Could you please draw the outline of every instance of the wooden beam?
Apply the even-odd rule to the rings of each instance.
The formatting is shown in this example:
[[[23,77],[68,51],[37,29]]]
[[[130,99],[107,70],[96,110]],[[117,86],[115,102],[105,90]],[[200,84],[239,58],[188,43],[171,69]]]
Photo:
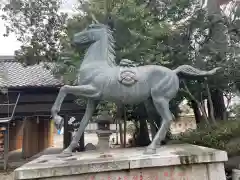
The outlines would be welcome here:
[[[34,102],[35,103],[40,103],[49,102],[54,103],[58,94],[33,94],[21,93],[20,99],[19,100],[19,104],[30,103]],[[15,93],[13,94],[9,94],[8,98],[1,95],[0,96],[1,102],[4,98],[6,102],[8,100],[9,100],[10,103],[15,103],[17,98],[17,95],[19,95]],[[64,102],[67,101],[74,101],[78,98],[75,96],[71,95],[67,95],[65,99],[64,98]]]
[[[14,118],[11,120],[15,121],[13,120],[18,120],[18,119],[20,120],[24,118],[24,117],[35,116],[43,116],[50,119],[51,115],[49,111],[47,112],[41,111],[43,112],[37,111],[39,112],[22,112],[15,114]],[[60,113],[59,114],[59,115],[64,116],[64,114],[68,113],[68,114],[72,116],[81,115],[85,112],[84,111],[77,109],[79,110],[74,109],[76,110],[69,110],[63,111],[62,109]],[[0,117],[7,117],[8,115],[9,114],[4,114],[0,113]],[[1,121],[0,123],[1,125]]]
[[[21,104],[16,107],[16,114],[19,113],[31,113],[44,112],[48,112],[50,115],[51,107],[52,109],[52,104],[46,104],[42,103],[44,104],[27,104],[21,105]],[[61,108],[62,111],[68,111],[77,110],[79,111],[84,110],[79,105],[72,103],[63,103],[62,107]],[[2,106],[0,110],[0,114],[8,114],[9,111],[10,115],[13,110],[13,106],[7,107],[9,106]]]

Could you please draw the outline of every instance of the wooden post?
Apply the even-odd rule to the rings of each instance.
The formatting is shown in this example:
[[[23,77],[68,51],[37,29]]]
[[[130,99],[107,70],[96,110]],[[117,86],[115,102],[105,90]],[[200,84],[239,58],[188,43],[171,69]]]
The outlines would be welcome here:
[[[83,132],[82,136],[79,141],[79,146],[77,150],[79,152],[81,152],[85,150],[85,145],[84,132]],[[83,116],[84,115],[80,115],[76,116],[76,118],[78,121],[79,122],[82,120]]]
[[[79,142],[80,146],[80,151],[85,151],[85,134],[83,131],[83,134],[81,138],[80,139],[80,144]]]
[[[7,123],[7,126],[5,131],[4,132],[4,170],[6,170],[8,166],[9,152],[9,123]]]
[[[114,144],[118,145],[119,143],[119,139],[118,141],[119,135],[119,127],[118,129],[119,125],[118,122],[118,118],[115,118],[116,130],[116,143]]]
[[[123,134],[124,139],[123,143],[123,147],[126,148],[126,139],[127,125],[127,119],[126,108],[124,104],[124,136]]]
[[[25,118],[24,121],[23,139],[23,146],[22,150],[23,158],[27,158],[31,157],[39,152],[39,141],[38,125],[36,119],[29,118]]]
[[[0,153],[4,152],[4,132],[6,129],[6,128],[2,126],[1,128],[0,126]]]
[[[49,141],[51,137],[50,130],[50,121],[48,120],[43,120],[44,126],[43,124],[44,130],[44,149],[49,148]]]
[[[45,129],[44,124],[44,120],[40,121],[39,120],[38,118],[40,117],[37,117],[38,125],[38,136],[39,134],[38,139],[38,152],[41,152],[44,148],[44,143],[46,138],[45,135],[45,131],[44,133]]]
[[[11,122],[9,132],[10,133],[9,142],[9,151],[12,151],[17,150],[22,148],[23,128],[23,122],[19,120],[15,120],[14,122],[15,124],[14,126]]]
[[[17,138],[16,147],[17,151],[18,149],[22,149],[23,134],[23,122],[24,121],[20,120],[15,122],[18,124],[16,124],[17,128],[17,133],[16,134]]]
[[[50,122],[49,120],[41,119],[39,122],[39,128],[38,126],[39,132],[38,130],[39,136],[39,147],[38,152],[40,152],[44,150],[49,147],[51,146],[49,146],[49,142],[51,138],[52,133],[51,135],[50,130]]]
[[[64,145],[64,149],[68,147],[70,144],[72,137],[72,135],[70,131],[69,132],[69,127],[68,123],[69,117],[70,116],[66,115],[64,117],[64,142],[63,140]]]
[[[82,136],[79,141],[79,147],[77,149],[78,153],[79,152],[85,151],[85,145],[84,134],[83,132]]]
[[[9,126],[9,134],[10,132],[11,136],[9,136],[9,150],[10,152],[16,150],[17,135],[17,127],[16,122],[14,126],[13,123],[10,123]]]
[[[123,106],[122,104],[118,104],[117,107],[117,111],[116,118],[119,120],[117,120],[119,124],[119,128],[120,142],[120,146],[123,147],[123,132],[121,120],[122,116],[123,108],[122,110]]]
[[[54,129],[54,124],[53,120],[49,120],[49,134],[50,132],[49,138],[49,142],[48,146],[51,147],[53,147],[54,143],[54,133],[55,135],[54,131],[55,127]]]

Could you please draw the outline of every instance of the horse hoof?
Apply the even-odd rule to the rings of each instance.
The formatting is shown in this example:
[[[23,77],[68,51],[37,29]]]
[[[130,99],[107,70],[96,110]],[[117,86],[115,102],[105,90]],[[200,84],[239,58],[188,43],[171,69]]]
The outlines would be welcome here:
[[[156,154],[156,148],[147,147],[144,152],[144,154]]]
[[[68,149],[63,150],[63,151],[58,157],[64,158],[67,157],[73,156],[73,155],[71,150],[67,148]]]
[[[157,141],[156,144],[156,146],[161,146],[161,141]]]
[[[61,130],[64,124],[64,120],[61,116],[57,115],[53,118],[55,126],[57,130]]]
[[[65,149],[64,149],[62,153],[67,154],[72,153],[72,152],[71,148],[67,148]]]
[[[62,153],[57,156],[57,157],[61,158],[65,158],[73,156],[72,153]]]

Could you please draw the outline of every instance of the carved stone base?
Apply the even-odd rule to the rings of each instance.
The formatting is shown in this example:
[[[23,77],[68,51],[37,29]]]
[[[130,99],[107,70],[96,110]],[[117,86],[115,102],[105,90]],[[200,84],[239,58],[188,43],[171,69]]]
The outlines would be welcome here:
[[[97,130],[97,132],[96,132],[98,136],[98,142],[97,149],[100,151],[108,150],[109,148],[109,140],[112,133],[111,131],[103,130]]]
[[[106,180],[110,179],[113,180],[124,179],[133,180],[131,179],[167,180],[171,179],[178,180],[226,180],[224,168],[224,162],[227,161],[227,152],[194,145],[184,144],[182,145],[169,145],[158,148],[156,154],[152,155],[147,155],[143,154],[145,148],[110,149],[108,153],[112,156],[103,156],[101,152],[91,151],[73,154],[73,156],[66,158],[59,158],[58,155],[45,155],[15,170],[15,180],[75,180],[84,179],[89,180],[96,179]]]
[[[95,147],[92,143],[88,143],[85,147],[85,151],[94,150],[96,150],[96,145]]]
[[[240,178],[240,170],[238,169],[233,169],[232,172],[232,180],[239,180]]]

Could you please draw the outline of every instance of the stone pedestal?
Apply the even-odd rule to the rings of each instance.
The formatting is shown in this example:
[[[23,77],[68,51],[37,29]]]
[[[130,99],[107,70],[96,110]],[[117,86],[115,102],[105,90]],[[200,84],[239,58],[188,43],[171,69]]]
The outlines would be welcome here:
[[[113,121],[111,116],[109,116],[107,111],[105,111],[101,113],[103,114],[99,116],[98,116],[96,120],[95,121],[97,124],[97,129],[96,133],[98,136],[98,142],[97,149],[104,152],[105,150],[109,149],[109,140],[112,133],[112,131],[110,129],[110,125],[112,122]]]
[[[224,168],[224,162],[227,161],[227,153],[223,151],[187,144],[180,145],[170,145],[159,147],[156,154],[152,155],[143,155],[144,148],[110,149],[103,157],[100,152],[93,151],[77,153],[70,157],[66,158],[61,158],[57,155],[45,155],[15,170],[14,174],[15,180],[77,180],[81,179],[86,180],[143,180],[147,179],[152,180],[202,180],[226,180]]]
[[[240,170],[238,169],[233,169],[232,172],[232,180],[239,180],[240,178]]]
[[[98,143],[97,148],[99,151],[103,151],[109,149],[109,142],[110,136],[112,133],[112,132],[104,130],[97,130],[97,132],[96,132],[98,136]]]

